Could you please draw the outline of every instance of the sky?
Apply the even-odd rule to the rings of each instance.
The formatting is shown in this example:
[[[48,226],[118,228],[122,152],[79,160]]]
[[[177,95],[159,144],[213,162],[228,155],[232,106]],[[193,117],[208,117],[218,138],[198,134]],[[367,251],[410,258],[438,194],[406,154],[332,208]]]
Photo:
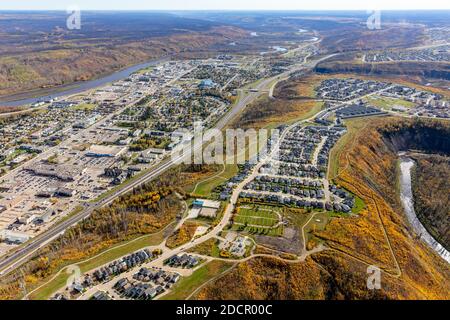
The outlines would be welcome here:
[[[65,10],[69,7],[74,5],[78,7],[82,10],[368,10],[372,9],[389,10],[445,9],[450,9],[450,1],[446,0],[337,0],[0,0],[0,10]]]

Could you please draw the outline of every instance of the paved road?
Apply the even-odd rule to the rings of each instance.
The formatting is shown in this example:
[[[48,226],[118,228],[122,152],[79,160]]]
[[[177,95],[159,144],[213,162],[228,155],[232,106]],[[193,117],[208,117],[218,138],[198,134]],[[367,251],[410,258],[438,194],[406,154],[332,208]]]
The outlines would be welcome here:
[[[165,242],[157,248],[163,249],[163,253],[156,259],[146,264],[145,267],[158,266],[156,265],[162,266],[162,263],[174,255],[180,254],[212,238],[220,238],[219,235],[228,224],[233,213],[240,195],[245,185],[254,180],[257,175],[259,175],[259,169],[268,161],[273,157],[282,140],[284,139],[288,132],[301,124],[314,119],[314,115],[310,118],[297,122],[286,128],[281,135],[279,140],[270,153],[255,166],[249,176],[236,186],[228,203],[221,220],[215,227],[207,233],[178,248],[169,249],[165,246]],[[104,284],[89,289],[83,296],[84,299],[89,296],[99,289],[99,288],[108,290],[112,288],[115,280],[111,280]],[[121,275],[122,278],[131,277],[136,272],[136,268],[134,268]],[[243,262],[259,256],[267,256],[274,257],[270,255],[252,255],[252,256],[242,260],[235,260],[238,262]],[[299,259],[305,259],[307,255],[308,255],[316,251],[306,251],[305,247],[305,251]],[[224,259],[224,261],[234,261],[229,259]],[[324,250],[321,246],[318,250]],[[313,215],[310,220],[315,216]],[[268,83],[272,81],[271,79]]]
[[[50,241],[54,239],[61,234],[67,229],[73,225],[86,218],[96,209],[100,208],[114,201],[118,197],[125,194],[140,185],[155,178],[176,164],[183,160],[184,155],[177,157],[168,159],[159,164],[156,168],[143,175],[131,183],[127,184],[122,188],[113,193],[109,196],[96,203],[85,205],[85,209],[79,213],[74,215],[42,234],[34,238],[25,246],[6,256],[0,263],[0,274],[6,273],[25,261],[30,255]],[[260,95],[258,92],[252,92],[245,96],[222,118],[218,122],[215,127],[220,130],[243,110],[245,106],[255,99]],[[257,90],[267,85],[271,79],[262,82],[258,85]]]
[[[38,236],[32,239],[29,243],[10,254],[2,258],[0,262],[0,275],[4,274],[12,270],[28,259],[32,254],[49,242],[65,232],[65,230],[86,218],[95,210],[113,202],[118,197],[123,195],[132,190],[136,187],[155,178],[161,174],[182,161],[185,155],[175,157],[162,161],[157,167],[141,176],[131,183],[127,184],[107,197],[98,202],[91,204],[86,204],[84,209],[80,212],[74,215]],[[270,84],[276,79],[286,76],[292,72],[304,69],[305,67],[312,68],[319,62],[334,55],[330,55],[321,59],[297,66],[292,69],[278,76],[264,80],[255,87],[255,92],[249,92],[239,100],[235,106],[216,123],[215,128],[221,130],[249,104],[261,95],[263,89],[267,89]],[[221,223],[216,226],[211,234],[216,234],[226,225],[234,207],[234,204],[237,200],[238,193],[233,195],[230,205],[227,208]],[[200,238],[202,242],[206,239]],[[180,252],[184,249],[185,248],[180,248]],[[204,141],[208,141],[206,136]],[[197,147],[202,149],[202,146]]]

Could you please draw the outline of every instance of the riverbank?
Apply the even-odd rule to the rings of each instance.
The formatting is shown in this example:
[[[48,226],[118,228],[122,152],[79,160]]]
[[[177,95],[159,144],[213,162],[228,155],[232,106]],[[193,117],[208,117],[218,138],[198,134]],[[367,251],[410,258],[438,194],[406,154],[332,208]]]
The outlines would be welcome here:
[[[113,82],[123,79],[140,70],[154,66],[165,61],[169,60],[169,57],[161,57],[161,58],[149,60],[149,61],[131,66],[107,75],[94,79],[83,82],[79,82],[57,87],[43,89],[20,94],[14,95],[12,96],[0,97],[0,105],[8,107],[18,107],[33,104],[49,98],[58,98],[77,94],[106,85]]]
[[[403,207],[408,220],[414,230],[426,244],[439,254],[443,259],[450,263],[450,252],[446,250],[443,246],[434,239],[417,217],[414,207],[414,201],[412,189],[411,171],[416,163],[410,158],[404,155],[400,155],[400,196]]]

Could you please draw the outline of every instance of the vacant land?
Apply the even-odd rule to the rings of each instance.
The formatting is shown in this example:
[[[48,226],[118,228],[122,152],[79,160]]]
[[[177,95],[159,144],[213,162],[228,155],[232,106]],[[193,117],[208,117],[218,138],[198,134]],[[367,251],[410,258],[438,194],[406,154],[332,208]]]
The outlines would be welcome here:
[[[170,293],[166,295],[161,299],[166,300],[180,300],[187,299],[195,290],[208,281],[215,278],[219,276],[231,268],[234,264],[221,261],[212,261],[197,270],[189,277],[183,278],[172,288]]]
[[[390,110],[394,107],[397,106],[401,106],[407,108],[411,108],[415,106],[415,104],[409,101],[394,98],[386,97],[374,96],[367,99],[366,99],[369,104],[373,106],[381,108],[386,110]]]
[[[223,164],[222,169],[213,175],[206,178],[202,181],[195,185],[193,189],[190,193],[194,196],[203,197],[210,197],[214,189],[231,178],[237,174],[238,170],[238,166],[234,164]]]
[[[272,128],[279,125],[301,120],[309,117],[321,110],[321,102],[289,99],[282,99],[278,98],[274,99],[264,96],[259,99],[247,107],[241,115],[236,119],[232,125],[235,128],[240,128],[247,129],[251,128],[255,129],[266,128]]]

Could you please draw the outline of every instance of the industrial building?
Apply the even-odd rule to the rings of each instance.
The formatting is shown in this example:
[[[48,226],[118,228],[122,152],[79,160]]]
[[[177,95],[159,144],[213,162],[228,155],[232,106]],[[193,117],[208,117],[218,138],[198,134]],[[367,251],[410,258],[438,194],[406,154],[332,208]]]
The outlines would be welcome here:
[[[93,157],[97,158],[106,157],[116,157],[120,155],[124,152],[125,152],[126,148],[122,146],[113,146],[95,145],[91,145],[91,146],[86,154],[87,157]]]

